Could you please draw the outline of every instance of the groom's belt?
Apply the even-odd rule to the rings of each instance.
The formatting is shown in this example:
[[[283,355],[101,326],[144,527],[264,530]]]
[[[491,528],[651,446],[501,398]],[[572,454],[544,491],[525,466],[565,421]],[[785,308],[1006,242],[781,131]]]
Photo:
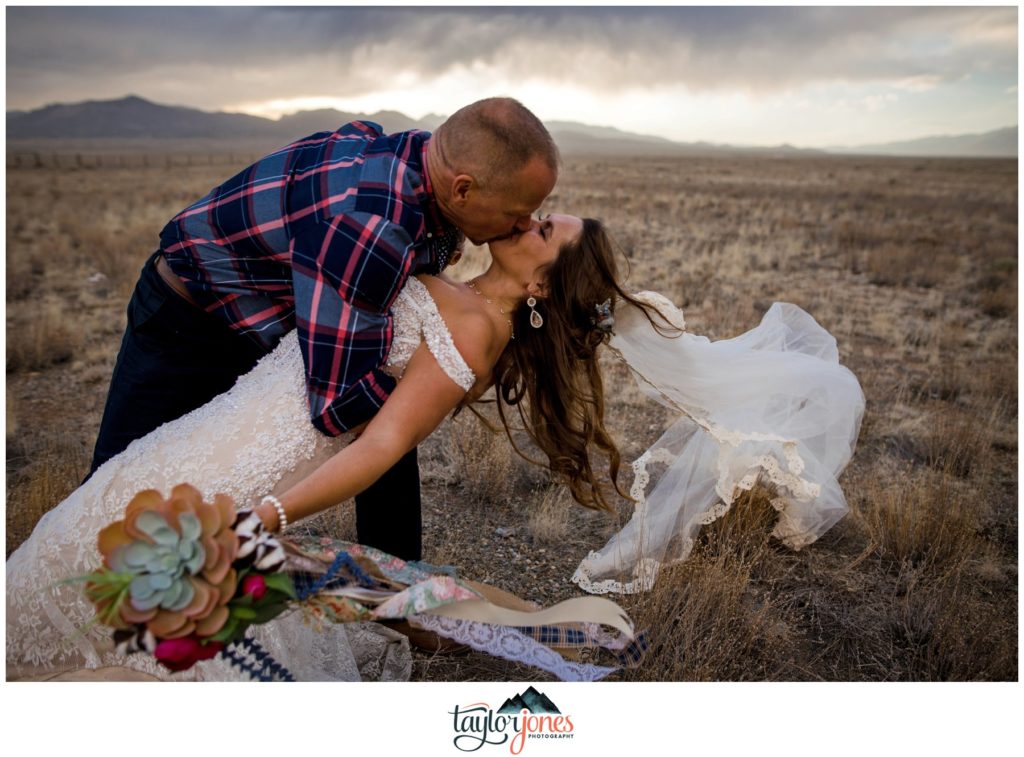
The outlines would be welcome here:
[[[189,292],[186,286],[182,281],[171,269],[162,254],[157,256],[156,267],[157,272],[163,281],[175,292],[192,305],[198,307],[198,304]]]

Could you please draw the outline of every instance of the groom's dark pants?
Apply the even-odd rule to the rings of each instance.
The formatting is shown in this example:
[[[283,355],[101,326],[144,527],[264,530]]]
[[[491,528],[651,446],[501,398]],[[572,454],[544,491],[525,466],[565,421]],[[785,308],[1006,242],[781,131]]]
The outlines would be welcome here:
[[[114,369],[89,476],[106,461],[123,450],[132,441],[202,405],[232,387],[239,376],[249,371],[266,352],[248,339],[230,330],[224,323],[191,304],[167,285],[156,270],[157,252],[146,262],[127,309],[127,325]],[[421,515],[419,474],[415,448],[355,500],[358,541],[407,560],[421,558]]]

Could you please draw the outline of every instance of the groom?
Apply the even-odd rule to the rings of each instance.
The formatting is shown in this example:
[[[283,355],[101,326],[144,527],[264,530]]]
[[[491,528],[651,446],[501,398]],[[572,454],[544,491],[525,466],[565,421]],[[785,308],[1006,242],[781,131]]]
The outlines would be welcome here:
[[[432,134],[417,130],[385,135],[377,124],[357,121],[300,140],[256,162],[178,214],[162,229],[160,247],[145,264],[127,310],[127,326],[115,366],[90,473],[133,441],[225,392],[289,331],[296,328],[306,370],[311,421],[321,433],[335,437],[369,419],[392,392],[396,381],[382,370],[393,338],[389,310],[409,275],[440,272],[457,258],[464,235],[477,245],[529,229],[531,217],[556,184],[558,151],[542,123],[518,101],[495,97],[470,104],[454,114]],[[356,500],[358,540],[409,560],[422,556],[419,475],[415,448]]]

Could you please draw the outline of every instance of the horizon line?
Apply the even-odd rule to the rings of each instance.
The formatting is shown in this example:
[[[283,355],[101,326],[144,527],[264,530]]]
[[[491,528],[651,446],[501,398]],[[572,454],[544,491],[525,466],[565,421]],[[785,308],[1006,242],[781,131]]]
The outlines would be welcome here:
[[[732,142],[714,142],[704,139],[696,139],[685,141],[656,134],[627,131],[614,124],[600,124],[555,118],[546,120],[597,128],[610,128],[619,131],[627,138],[631,136],[659,139],[675,145],[705,145],[746,149],[767,149],[790,148],[802,150],[852,150],[934,139],[953,139],[984,135],[1011,129],[1019,129],[1019,122],[980,131],[953,133],[932,133],[921,136],[853,145],[833,144],[821,146],[802,146],[789,140],[772,144],[764,144]],[[29,109],[5,109],[5,114],[20,113],[31,113],[51,107],[81,105],[92,103],[114,103],[125,100],[137,99],[159,107],[181,108],[207,114],[243,115],[276,124],[286,118],[305,113],[328,111],[358,116],[370,116],[390,112],[418,122],[430,116],[445,117],[447,115],[432,112],[416,117],[396,108],[380,109],[371,113],[341,110],[335,107],[304,109],[279,114],[276,118],[237,110],[210,110],[183,104],[163,103],[135,93],[129,93],[119,97],[86,99],[72,102],[57,101]],[[56,137],[7,137],[7,139],[60,139]],[[105,139],[105,137],[75,137],[71,139]],[[217,138],[180,137],[177,139],[213,139]],[[114,139],[131,139],[123,137],[110,137]]]

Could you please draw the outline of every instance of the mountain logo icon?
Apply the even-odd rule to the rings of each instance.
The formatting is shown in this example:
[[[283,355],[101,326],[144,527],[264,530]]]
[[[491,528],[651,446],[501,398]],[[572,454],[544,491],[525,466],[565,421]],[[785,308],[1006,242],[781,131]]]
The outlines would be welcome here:
[[[524,709],[534,714],[561,714],[556,705],[542,693],[530,686],[527,690],[506,700],[497,711],[498,714],[519,714]]]

